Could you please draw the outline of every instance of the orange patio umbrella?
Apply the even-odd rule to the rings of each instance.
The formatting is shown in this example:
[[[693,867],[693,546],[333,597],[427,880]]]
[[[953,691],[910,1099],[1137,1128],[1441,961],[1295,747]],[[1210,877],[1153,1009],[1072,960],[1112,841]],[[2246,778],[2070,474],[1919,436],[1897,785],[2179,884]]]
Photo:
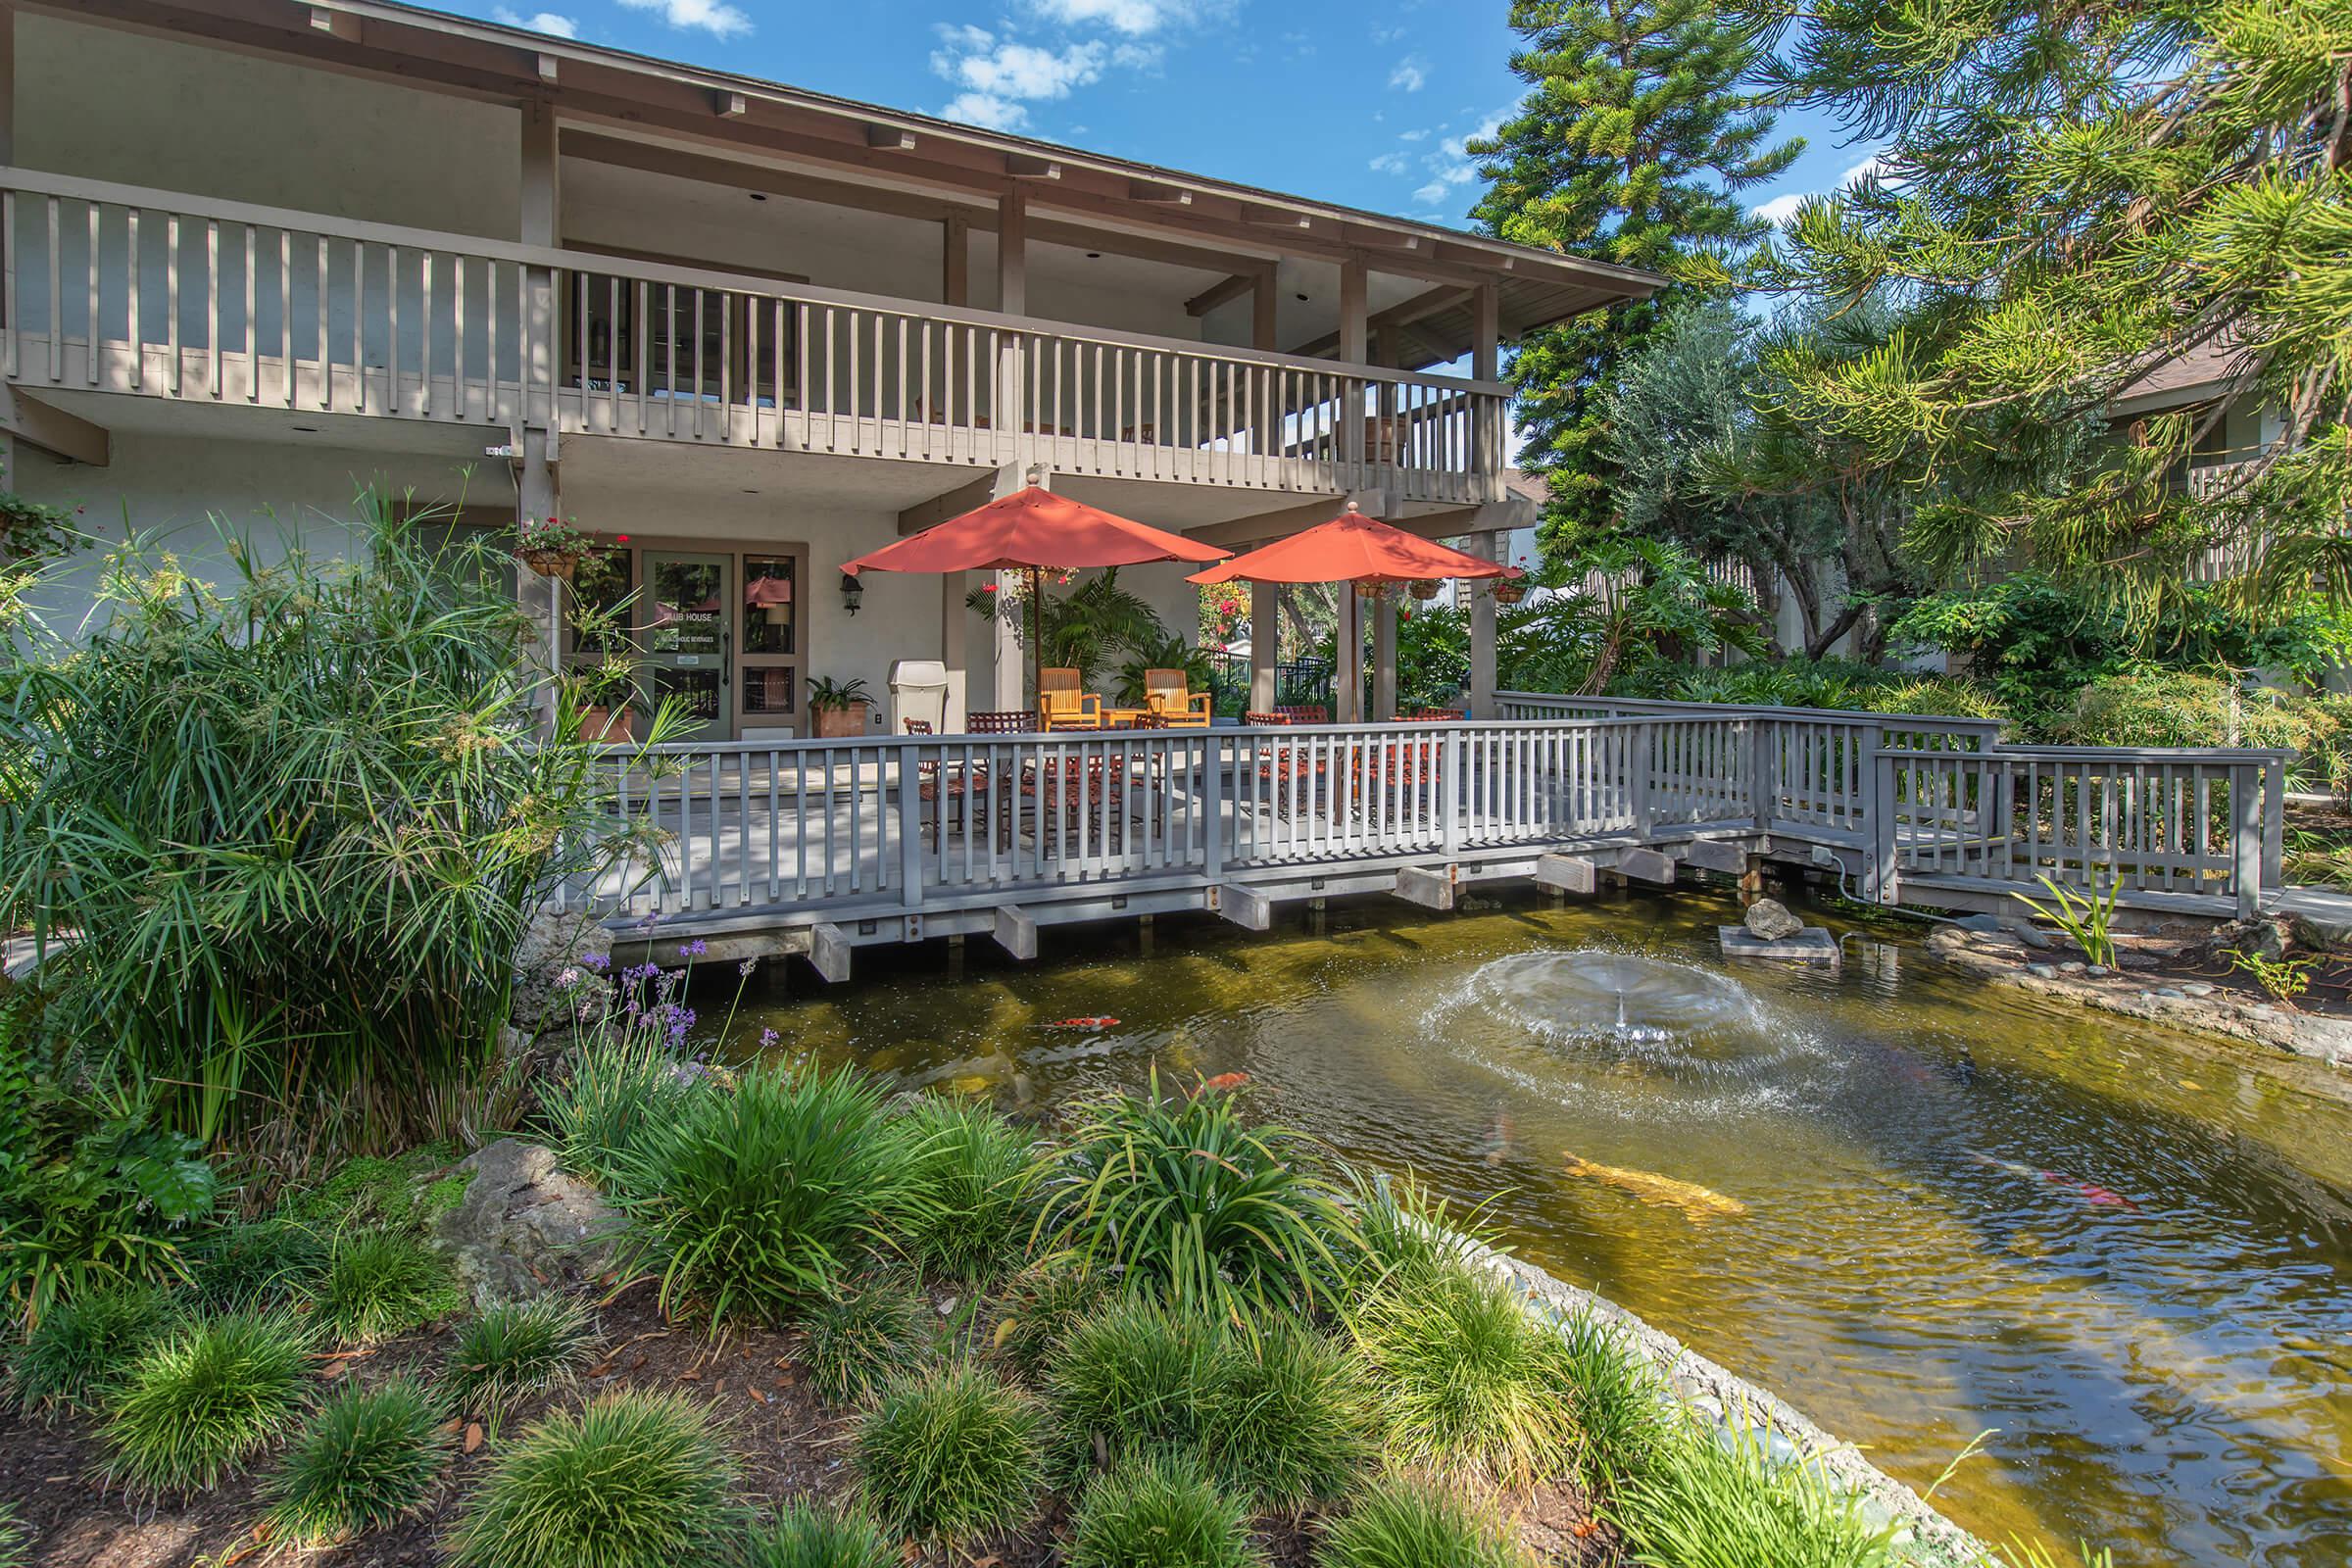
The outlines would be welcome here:
[[[1335,583],[1385,584],[1452,578],[1521,577],[1521,569],[1463,553],[1361,514],[1351,502],[1343,515],[1192,575],[1188,580],[1206,586],[1236,580],[1281,583]]]
[[[1137,522],[1033,485],[842,564],[843,573],[854,576],[866,569],[936,573],[971,570],[1021,570],[1028,575],[1031,652],[1041,654],[1040,573],[1164,562],[1205,563],[1223,560],[1230,552]]]

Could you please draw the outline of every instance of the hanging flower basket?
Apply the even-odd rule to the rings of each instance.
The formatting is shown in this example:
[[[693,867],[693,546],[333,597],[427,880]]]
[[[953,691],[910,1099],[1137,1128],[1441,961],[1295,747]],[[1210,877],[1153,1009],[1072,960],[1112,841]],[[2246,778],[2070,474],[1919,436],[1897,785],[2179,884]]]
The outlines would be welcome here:
[[[550,548],[516,550],[515,559],[528,569],[543,577],[571,581],[582,556],[578,551]]]
[[[1353,585],[1356,596],[1363,601],[1376,602],[1385,597],[1388,591],[1388,585],[1382,582],[1372,581],[1358,581]]]
[[[1492,592],[1497,605],[1515,605],[1524,598],[1526,587],[1524,580],[1516,578],[1496,578]]]
[[[1411,596],[1415,601],[1430,602],[1438,599],[1443,583],[1436,579],[1414,580],[1409,587]]]
[[[518,563],[540,576],[570,582],[578,565],[595,542],[566,519],[551,516],[543,519],[534,517],[520,520],[514,531],[512,553]]]

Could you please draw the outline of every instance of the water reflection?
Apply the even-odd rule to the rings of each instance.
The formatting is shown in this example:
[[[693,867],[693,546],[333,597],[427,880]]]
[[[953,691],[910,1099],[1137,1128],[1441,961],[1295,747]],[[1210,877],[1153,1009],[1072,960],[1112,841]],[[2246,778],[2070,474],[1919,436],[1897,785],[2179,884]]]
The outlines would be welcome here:
[[[1953,978],[1884,933],[1852,936],[1842,971],[1722,966],[1712,949],[1724,903],[1689,894],[1561,909],[1519,899],[1478,916],[1431,916],[1391,902],[1332,906],[1318,934],[1300,917],[1264,936],[1164,917],[1149,960],[1132,926],[1047,934],[1047,962],[1018,968],[974,946],[956,983],[936,948],[860,954],[857,984],[809,994],[765,1013],[793,1049],[1025,1110],[1162,1072],[1247,1073],[1262,1113],[1316,1132],[1351,1160],[1421,1171],[1457,1198],[1487,1200],[1518,1249],[1770,1384],[1919,1487],[1984,1427],[1998,1433],[1938,1497],[1953,1514],[1995,1540],[2016,1531],[2116,1544],[2119,1563],[2340,1568],[2352,1551],[2352,1102],[2343,1079],[2293,1063],[2263,1065],[2082,1013],[2049,1014]],[[1071,1017],[1117,1017],[1097,1033],[1051,1028]]]

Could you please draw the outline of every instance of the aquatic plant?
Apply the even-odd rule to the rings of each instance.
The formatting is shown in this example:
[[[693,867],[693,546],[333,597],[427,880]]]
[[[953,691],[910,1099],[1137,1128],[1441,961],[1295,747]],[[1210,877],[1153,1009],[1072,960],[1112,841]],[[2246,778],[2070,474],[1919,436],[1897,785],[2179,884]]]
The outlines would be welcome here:
[[[2036,878],[2052,897],[2050,905],[2019,894],[2019,902],[2055,925],[2083,952],[2088,962],[2111,967],[2115,964],[2116,952],[2110,927],[2123,879],[2114,877],[2102,895],[2095,886],[2089,895],[2079,895],[2044,874]]]
[[[396,1378],[372,1390],[348,1382],[318,1410],[290,1446],[280,1467],[264,1488],[275,1538],[307,1548],[334,1544],[392,1523],[424,1502],[449,1446],[442,1403],[414,1378]]]
[[[1027,1516],[1043,1477],[1041,1439],[1045,1416],[1034,1398],[968,1361],[955,1361],[925,1373],[904,1376],[890,1383],[857,1428],[854,1452],[859,1500],[886,1528],[897,1534],[956,1542],[989,1530],[1009,1527]]]
[[[586,1306],[564,1297],[548,1295],[522,1300],[494,1302],[460,1326],[448,1353],[442,1380],[458,1411],[498,1419],[515,1400],[550,1384],[588,1360],[598,1341],[594,1320]]]
[[[1315,1555],[1316,1568],[1509,1568],[1522,1557],[1506,1544],[1502,1521],[1476,1509],[1454,1493],[1401,1477],[1388,1477],[1369,1488],[1338,1521],[1327,1528]]]
[[[34,1327],[12,1361],[11,1390],[26,1411],[45,1405],[90,1410],[98,1406],[126,1370],[172,1322],[174,1309],[165,1292],[153,1286],[127,1285],[92,1292],[55,1307]]]
[[[0,1500],[0,1568],[25,1568],[31,1559],[29,1550],[35,1534],[21,1518],[16,1500]]]
[[[924,1360],[930,1349],[928,1302],[901,1278],[886,1273],[853,1282],[840,1297],[820,1299],[808,1306],[803,1316],[804,1340],[801,1357],[809,1370],[810,1386],[823,1397],[842,1403],[861,1398],[892,1377]]]
[[[1248,1504],[1242,1496],[1221,1488],[1192,1460],[1172,1454],[1155,1454],[1124,1462],[1088,1487],[1075,1512],[1067,1560],[1071,1568],[1248,1568],[1263,1560],[1250,1537]]]
[[[1682,1423],[1652,1464],[1631,1478],[1605,1515],[1623,1532],[1639,1562],[1674,1564],[1674,1568],[1751,1568],[1766,1562],[1777,1568],[1887,1568],[1898,1560],[1892,1544],[1899,1527],[1893,1522],[1873,1526],[1865,1516],[1862,1496],[1838,1486],[1817,1459],[1776,1460],[1759,1429],[1744,1418],[1728,1432],[1690,1419]]]
[[[840,1510],[797,1500],[782,1507],[773,1521],[752,1526],[739,1546],[736,1559],[743,1568],[900,1568],[902,1558],[897,1548],[870,1517],[856,1509]]]
[[[1076,1106],[1063,1153],[1051,1167],[1036,1234],[1105,1266],[1115,1265],[1179,1305],[1200,1308],[1238,1322],[1259,1308],[1313,1306],[1342,1271],[1339,1250],[1360,1244],[1335,1186],[1317,1170],[1307,1139],[1278,1127],[1245,1127],[1233,1094],[1204,1088],[1189,1095],[1163,1093],[1155,1068],[1145,1095],[1116,1094]]]
[[[455,1568],[678,1568],[682,1564],[723,1560],[740,1516],[730,1498],[737,1482],[735,1462],[703,1407],[677,1395],[623,1391],[598,1396],[577,1412],[558,1411],[524,1429],[466,1498],[449,1548]]]
[[[764,1061],[742,1071],[732,1092],[684,1095],[648,1121],[614,1160],[616,1196],[629,1224],[619,1244],[625,1267],[658,1270],[663,1311],[677,1312],[691,1303],[717,1323],[738,1316],[771,1324],[789,1321],[808,1304],[836,1296],[864,1255],[884,1239],[885,1223],[919,1211],[906,1145],[884,1127],[881,1089],[859,1074]]]
[[[1401,1462],[1472,1466],[1505,1483],[1521,1483],[1561,1472],[1576,1458],[1581,1439],[1577,1413],[1577,1361],[1559,1331],[1529,1316],[1517,1292],[1502,1280],[1459,1265],[1404,1274],[1362,1303],[1348,1317],[1358,1346],[1373,1367],[1373,1391],[1385,1416],[1389,1451]]]
[[[1015,1263],[1032,1217],[1030,1199],[1036,1174],[1031,1139],[990,1107],[928,1098],[899,1115],[894,1124],[911,1150],[910,1181],[924,1202],[900,1229],[900,1246],[924,1269],[961,1280],[978,1280]]]
[[[150,1495],[210,1489],[249,1461],[290,1425],[303,1405],[308,1359],[306,1340],[292,1319],[276,1314],[239,1313],[188,1322],[161,1337],[130,1366],[111,1397],[101,1436],[108,1450],[106,1476],[135,1493]]]
[[[368,1344],[404,1333],[456,1309],[463,1299],[447,1260],[412,1234],[396,1230],[371,1230],[336,1238],[327,1270],[318,1295],[317,1322],[328,1333],[347,1344]]]

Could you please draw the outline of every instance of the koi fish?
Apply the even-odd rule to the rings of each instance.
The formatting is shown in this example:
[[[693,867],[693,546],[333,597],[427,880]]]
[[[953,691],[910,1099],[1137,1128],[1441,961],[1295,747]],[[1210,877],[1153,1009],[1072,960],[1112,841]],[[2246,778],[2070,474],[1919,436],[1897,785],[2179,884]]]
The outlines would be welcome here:
[[[2036,1168],[1977,1151],[1966,1151],[1973,1162],[2029,1180],[2036,1180],[2054,1187],[2073,1190],[2092,1207],[2113,1207],[2135,1213],[2141,1211],[2137,1204],[2126,1197],[2098,1184],[2078,1179],[2056,1171]]]
[[[1055,1021],[1043,1026],[1051,1029],[1097,1032],[1117,1026],[1121,1020],[1115,1017],[1079,1017]]]
[[[1567,1173],[1624,1190],[1646,1203],[1680,1208],[1692,1223],[1702,1223],[1715,1217],[1743,1215],[1747,1210],[1743,1202],[1695,1184],[1642,1170],[1610,1166],[1569,1154],[1564,1156]]]
[[[1503,1163],[1510,1153],[1512,1146],[1512,1124],[1507,1110],[1498,1110],[1481,1146],[1481,1156],[1486,1165],[1494,1166]]]
[[[1248,1085],[1250,1076],[1245,1071],[1231,1071],[1205,1079],[1200,1087],[1204,1091],[1229,1091]]]

